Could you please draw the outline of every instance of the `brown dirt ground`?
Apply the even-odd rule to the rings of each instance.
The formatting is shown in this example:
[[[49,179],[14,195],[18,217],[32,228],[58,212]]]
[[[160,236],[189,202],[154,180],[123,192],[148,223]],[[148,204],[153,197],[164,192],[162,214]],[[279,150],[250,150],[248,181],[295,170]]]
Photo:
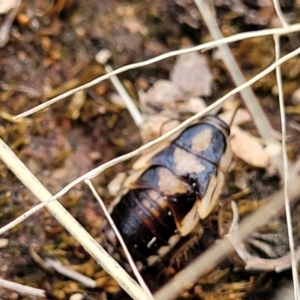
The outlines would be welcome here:
[[[70,99],[64,100],[20,122],[12,122],[11,117],[69,89],[87,82],[106,72],[95,60],[95,54],[104,47],[112,52],[111,65],[115,68],[131,63],[141,61],[188,44],[195,44],[209,40],[209,34],[198,17],[193,19],[190,14],[192,3],[183,8],[170,1],[125,1],[59,0],[54,1],[27,1],[22,4],[11,29],[10,39],[7,45],[0,49],[0,136],[48,189],[51,193],[55,193],[68,183],[96,166],[138,147],[141,143],[139,133],[127,111],[123,107],[108,100],[114,89],[110,82],[106,81],[86,91],[83,96],[83,106],[78,112]],[[48,292],[48,299],[69,299],[70,295],[79,292],[85,295],[85,299],[103,299],[118,289],[116,285],[87,254],[83,249],[46,210],[42,210],[2,236],[10,242],[0,252],[0,273],[2,278],[44,289]],[[200,280],[197,286],[181,295],[181,299],[259,299],[272,293],[274,287],[287,281],[290,276],[289,271],[279,275],[274,273],[234,271],[234,263],[227,261],[210,275]],[[0,227],[13,220],[38,202],[0,161]],[[91,194],[84,185],[78,185],[60,200],[71,213],[97,240],[101,239],[99,230],[103,218],[101,210]],[[271,63],[274,59],[272,38],[258,38],[233,44],[232,50],[248,79]],[[269,176],[263,169],[255,169],[242,163],[229,176],[225,194],[239,191],[234,184],[238,172],[248,173],[247,182],[251,191],[243,203],[250,206],[249,202],[267,197],[278,187],[278,175]],[[159,79],[168,77],[175,59],[169,59],[141,69],[137,69],[120,75],[130,94],[137,98],[137,89],[146,89]],[[91,290],[56,273],[46,271],[32,259],[36,252],[43,258],[52,257],[67,262],[80,272],[97,280],[99,288]],[[279,131],[280,126],[274,73],[253,86],[274,128]],[[299,86],[300,69],[296,58],[283,65],[286,104],[289,108],[288,123],[300,121],[299,108],[291,105],[291,96]],[[218,17],[224,35],[263,28],[257,25],[245,23],[245,17],[230,11],[225,7],[218,7]],[[208,104],[231,89],[233,84],[223,64],[215,60],[210,60],[214,81],[213,94],[207,98]],[[116,174],[131,167],[127,162],[110,169],[95,180],[100,194],[108,203],[111,199],[105,187]],[[294,162],[299,161],[299,132],[289,126],[288,131],[289,144],[288,149],[289,158]],[[299,46],[299,36],[295,34],[283,39],[284,54]],[[12,292],[0,289],[0,299],[30,299]],[[247,124],[244,128],[256,135],[253,124]],[[293,22],[299,21],[299,5],[294,10],[295,16]],[[261,11],[271,17],[275,12]],[[207,57],[212,58],[213,52],[208,50]],[[194,21],[197,28],[191,27]],[[1,22],[5,16],[0,16]]]

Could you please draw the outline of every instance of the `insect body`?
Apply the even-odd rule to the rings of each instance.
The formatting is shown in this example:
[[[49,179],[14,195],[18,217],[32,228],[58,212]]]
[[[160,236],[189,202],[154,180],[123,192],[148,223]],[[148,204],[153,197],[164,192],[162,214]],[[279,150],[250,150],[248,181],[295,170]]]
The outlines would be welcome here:
[[[133,170],[126,180],[119,196],[113,203],[110,209],[111,215],[135,261],[140,261],[149,265],[168,254],[182,237],[201,230],[200,220],[206,218],[215,207],[224,183],[224,174],[227,170],[231,162],[231,149],[228,139],[230,132],[228,125],[215,116],[207,115],[200,122],[185,129],[182,133],[140,157],[133,166]],[[117,247],[118,242],[110,226],[106,225],[104,229],[110,246]]]

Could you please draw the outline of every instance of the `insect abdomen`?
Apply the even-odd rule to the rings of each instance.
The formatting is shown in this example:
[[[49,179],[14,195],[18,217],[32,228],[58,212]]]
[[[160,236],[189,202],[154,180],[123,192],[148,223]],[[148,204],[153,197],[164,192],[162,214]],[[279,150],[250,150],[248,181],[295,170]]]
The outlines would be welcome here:
[[[160,194],[153,190],[142,190],[138,189],[129,192],[123,196],[119,204],[115,208],[111,215],[125,242],[131,251],[134,258],[140,260],[145,263],[148,257],[154,254],[161,247],[168,244],[169,237],[173,235],[176,228],[174,220],[167,210],[159,207],[157,203],[165,201]]]

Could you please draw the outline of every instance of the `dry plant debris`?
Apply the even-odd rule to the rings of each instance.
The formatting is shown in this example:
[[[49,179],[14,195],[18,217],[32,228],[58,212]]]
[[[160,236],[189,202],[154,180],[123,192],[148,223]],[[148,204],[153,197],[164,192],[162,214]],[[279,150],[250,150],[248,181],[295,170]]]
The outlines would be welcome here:
[[[113,1],[84,1],[69,1],[22,2],[10,29],[8,43],[0,51],[0,136],[52,192],[56,192],[75,178],[96,166],[111,159],[136,148],[141,144],[140,133],[123,107],[114,101],[109,101],[115,90],[109,82],[104,82],[29,118],[15,122],[11,117],[71,88],[87,82],[106,71],[93,58],[104,47],[112,52],[112,66],[116,68],[131,62],[141,61],[168,51],[211,39],[192,4],[179,1],[181,6],[165,1],[154,1],[150,3],[137,3]],[[74,296],[86,295],[91,298],[106,299],[119,289],[115,282],[106,274],[45,210],[41,210],[3,236],[0,252],[1,276],[5,279],[29,286],[45,289],[50,297],[57,299],[70,299]],[[199,55],[194,53],[192,69],[186,69],[170,59],[146,68],[129,72],[120,76],[133,98],[143,90],[147,98],[140,97],[142,110],[145,101],[153,105],[147,114],[155,114],[162,109],[161,124],[173,114],[177,117],[191,114],[218,98],[232,88],[232,83],[221,60],[217,58],[217,52],[213,51]],[[268,157],[260,141],[256,130],[244,110],[244,117],[238,112],[235,123],[240,126],[232,141],[245,145],[253,151],[244,152],[236,146],[237,156],[221,199],[228,198],[246,187],[250,193],[236,199],[241,217],[257,209],[279,186],[279,175],[267,172]],[[226,261],[183,294],[180,299],[249,299],[269,297],[278,284],[291,278],[289,273],[279,274],[254,272],[248,273],[235,261]],[[0,226],[4,225],[18,216],[38,202],[7,169],[4,164],[0,163]],[[217,15],[222,31],[226,35],[249,30],[247,23],[251,22],[254,29],[261,29],[261,24],[273,26],[276,17],[273,9],[249,6],[243,3],[240,11],[226,9],[226,1],[218,1],[222,6]],[[72,214],[100,242],[99,229],[104,216],[89,191],[83,186],[78,186],[61,199],[62,203]],[[262,70],[273,60],[273,39],[264,37],[235,43],[231,47],[246,77],[250,77]],[[52,274],[40,267],[34,259],[29,249],[32,244],[38,244],[36,252],[43,259],[50,257],[61,261],[96,281],[98,287],[93,291],[57,273]],[[282,66],[286,104],[290,107],[288,121],[299,123],[298,101],[299,63],[297,58]],[[253,86],[267,115],[275,130],[279,131],[280,125],[278,114],[277,93],[274,76],[270,75]],[[126,163],[107,171],[95,180],[100,195],[109,202],[111,198],[106,187],[115,175],[129,169],[131,165]],[[288,153],[292,162],[299,162],[300,153],[299,131],[289,127]],[[205,225],[209,233],[200,245],[200,249],[207,247],[217,239],[216,216],[211,216]],[[284,236],[286,230],[284,217],[280,215],[266,228],[261,229],[262,233],[279,232]],[[299,46],[299,35],[295,34],[285,37],[284,54]],[[14,292],[0,288],[0,299],[27,299]],[[300,235],[297,214],[300,208],[296,204],[293,209],[295,238],[298,243]],[[299,3],[290,15],[293,23],[299,21]],[[197,83],[203,75],[197,68],[204,68],[206,74],[201,92]],[[181,75],[188,84],[180,91],[178,84]],[[154,280],[156,275],[150,274],[150,280],[156,289],[160,283]],[[0,22],[3,27],[7,15],[0,15]],[[194,92],[206,99],[191,98]],[[175,121],[166,125],[165,130],[174,127]],[[225,213],[230,221],[230,209],[225,208]],[[155,135],[151,135],[142,139],[151,140]],[[173,82],[168,79],[172,72]],[[168,102],[166,95],[173,96]]]

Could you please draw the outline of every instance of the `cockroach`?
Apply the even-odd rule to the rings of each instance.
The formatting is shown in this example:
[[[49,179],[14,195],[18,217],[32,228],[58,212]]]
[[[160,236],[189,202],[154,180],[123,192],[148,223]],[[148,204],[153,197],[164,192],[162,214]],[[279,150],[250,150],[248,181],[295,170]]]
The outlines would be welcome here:
[[[141,262],[143,266],[149,266],[162,259],[174,249],[176,244],[183,238],[193,233],[201,232],[201,219],[205,219],[216,207],[225,179],[225,175],[231,162],[232,154],[229,141],[230,129],[228,125],[216,116],[206,115],[197,123],[191,125],[180,133],[163,142],[147,153],[143,154],[134,164],[131,172],[125,181],[119,195],[113,202],[109,211],[133,258],[137,262]],[[110,226],[106,224],[103,229],[111,252],[121,253],[116,236]]]

